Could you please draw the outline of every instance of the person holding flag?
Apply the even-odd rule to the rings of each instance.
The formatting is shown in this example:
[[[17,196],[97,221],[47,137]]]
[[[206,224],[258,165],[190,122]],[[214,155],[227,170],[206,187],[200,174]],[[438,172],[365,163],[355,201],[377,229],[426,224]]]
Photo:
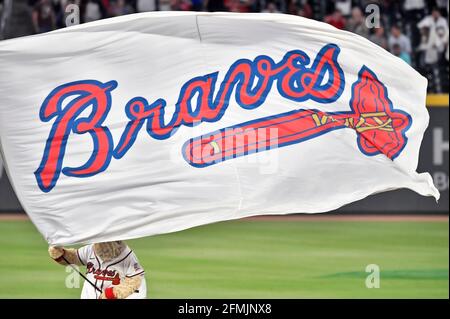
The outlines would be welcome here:
[[[122,241],[112,241],[114,242],[97,243],[84,246],[78,249],[57,247],[50,246],[48,250],[50,257],[58,263],[62,265],[69,265],[86,266],[86,276],[80,274],[85,280],[81,295],[81,299],[145,299],[147,291],[145,277],[145,272],[133,251]]]

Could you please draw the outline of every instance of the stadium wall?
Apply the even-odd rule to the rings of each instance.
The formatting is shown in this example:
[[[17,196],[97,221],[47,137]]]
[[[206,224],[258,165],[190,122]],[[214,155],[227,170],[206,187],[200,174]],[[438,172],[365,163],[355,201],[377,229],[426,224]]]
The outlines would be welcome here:
[[[374,195],[360,201],[348,205],[339,209],[340,212],[353,213],[449,213],[449,97],[446,93],[427,96],[427,104],[430,114],[430,124],[428,129],[425,134],[423,142],[419,161],[418,172],[423,172],[428,171],[433,177],[436,186],[441,193],[441,199],[437,204],[433,198],[419,196],[418,194],[408,190],[400,190]],[[7,177],[0,158],[0,213],[22,212],[23,211]]]

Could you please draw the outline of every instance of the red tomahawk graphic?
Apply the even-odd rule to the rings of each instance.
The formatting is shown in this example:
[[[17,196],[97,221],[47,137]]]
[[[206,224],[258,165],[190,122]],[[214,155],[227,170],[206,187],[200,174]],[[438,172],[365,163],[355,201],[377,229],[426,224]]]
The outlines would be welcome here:
[[[209,166],[226,160],[258,152],[302,142],[319,136],[336,129],[347,128],[354,129],[357,133],[357,145],[363,154],[370,155],[383,154],[392,160],[400,154],[407,142],[405,133],[411,125],[412,119],[406,112],[393,109],[392,104],[387,95],[387,90],[372,71],[364,66],[359,73],[358,81],[352,86],[352,97],[350,104],[352,111],[332,113],[302,109],[255,120],[219,130],[188,140],[183,147],[183,156],[192,166],[199,167]],[[276,137],[266,133],[276,128]]]

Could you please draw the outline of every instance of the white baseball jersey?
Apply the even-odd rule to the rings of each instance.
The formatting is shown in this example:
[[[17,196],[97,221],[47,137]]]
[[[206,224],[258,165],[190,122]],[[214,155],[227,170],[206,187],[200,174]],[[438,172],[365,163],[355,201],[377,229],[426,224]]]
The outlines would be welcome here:
[[[126,277],[142,276],[141,284],[138,290],[134,293],[130,295],[127,299],[145,299],[147,294],[146,283],[144,275],[144,270],[141,266],[134,252],[127,246],[121,254],[113,260],[106,262],[102,261],[95,252],[92,244],[79,248],[77,251],[78,257],[82,264],[86,266],[86,277],[102,291],[109,287],[113,287],[120,284]],[[95,289],[92,285],[85,281],[82,291],[81,299],[97,299],[100,297],[101,293]]]

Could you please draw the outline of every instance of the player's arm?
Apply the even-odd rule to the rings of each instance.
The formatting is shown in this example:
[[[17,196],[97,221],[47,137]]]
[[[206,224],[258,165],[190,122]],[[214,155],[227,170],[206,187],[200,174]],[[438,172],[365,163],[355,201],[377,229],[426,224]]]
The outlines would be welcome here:
[[[69,248],[65,248],[59,247],[49,246],[48,252],[49,252],[50,257],[58,263],[62,265],[75,264],[81,266],[82,264],[78,256],[77,249]]]
[[[126,277],[119,285],[112,287],[106,288],[100,297],[100,299],[124,299],[128,297],[132,294],[137,290],[138,290],[141,284],[143,275],[139,275],[132,277]]]

